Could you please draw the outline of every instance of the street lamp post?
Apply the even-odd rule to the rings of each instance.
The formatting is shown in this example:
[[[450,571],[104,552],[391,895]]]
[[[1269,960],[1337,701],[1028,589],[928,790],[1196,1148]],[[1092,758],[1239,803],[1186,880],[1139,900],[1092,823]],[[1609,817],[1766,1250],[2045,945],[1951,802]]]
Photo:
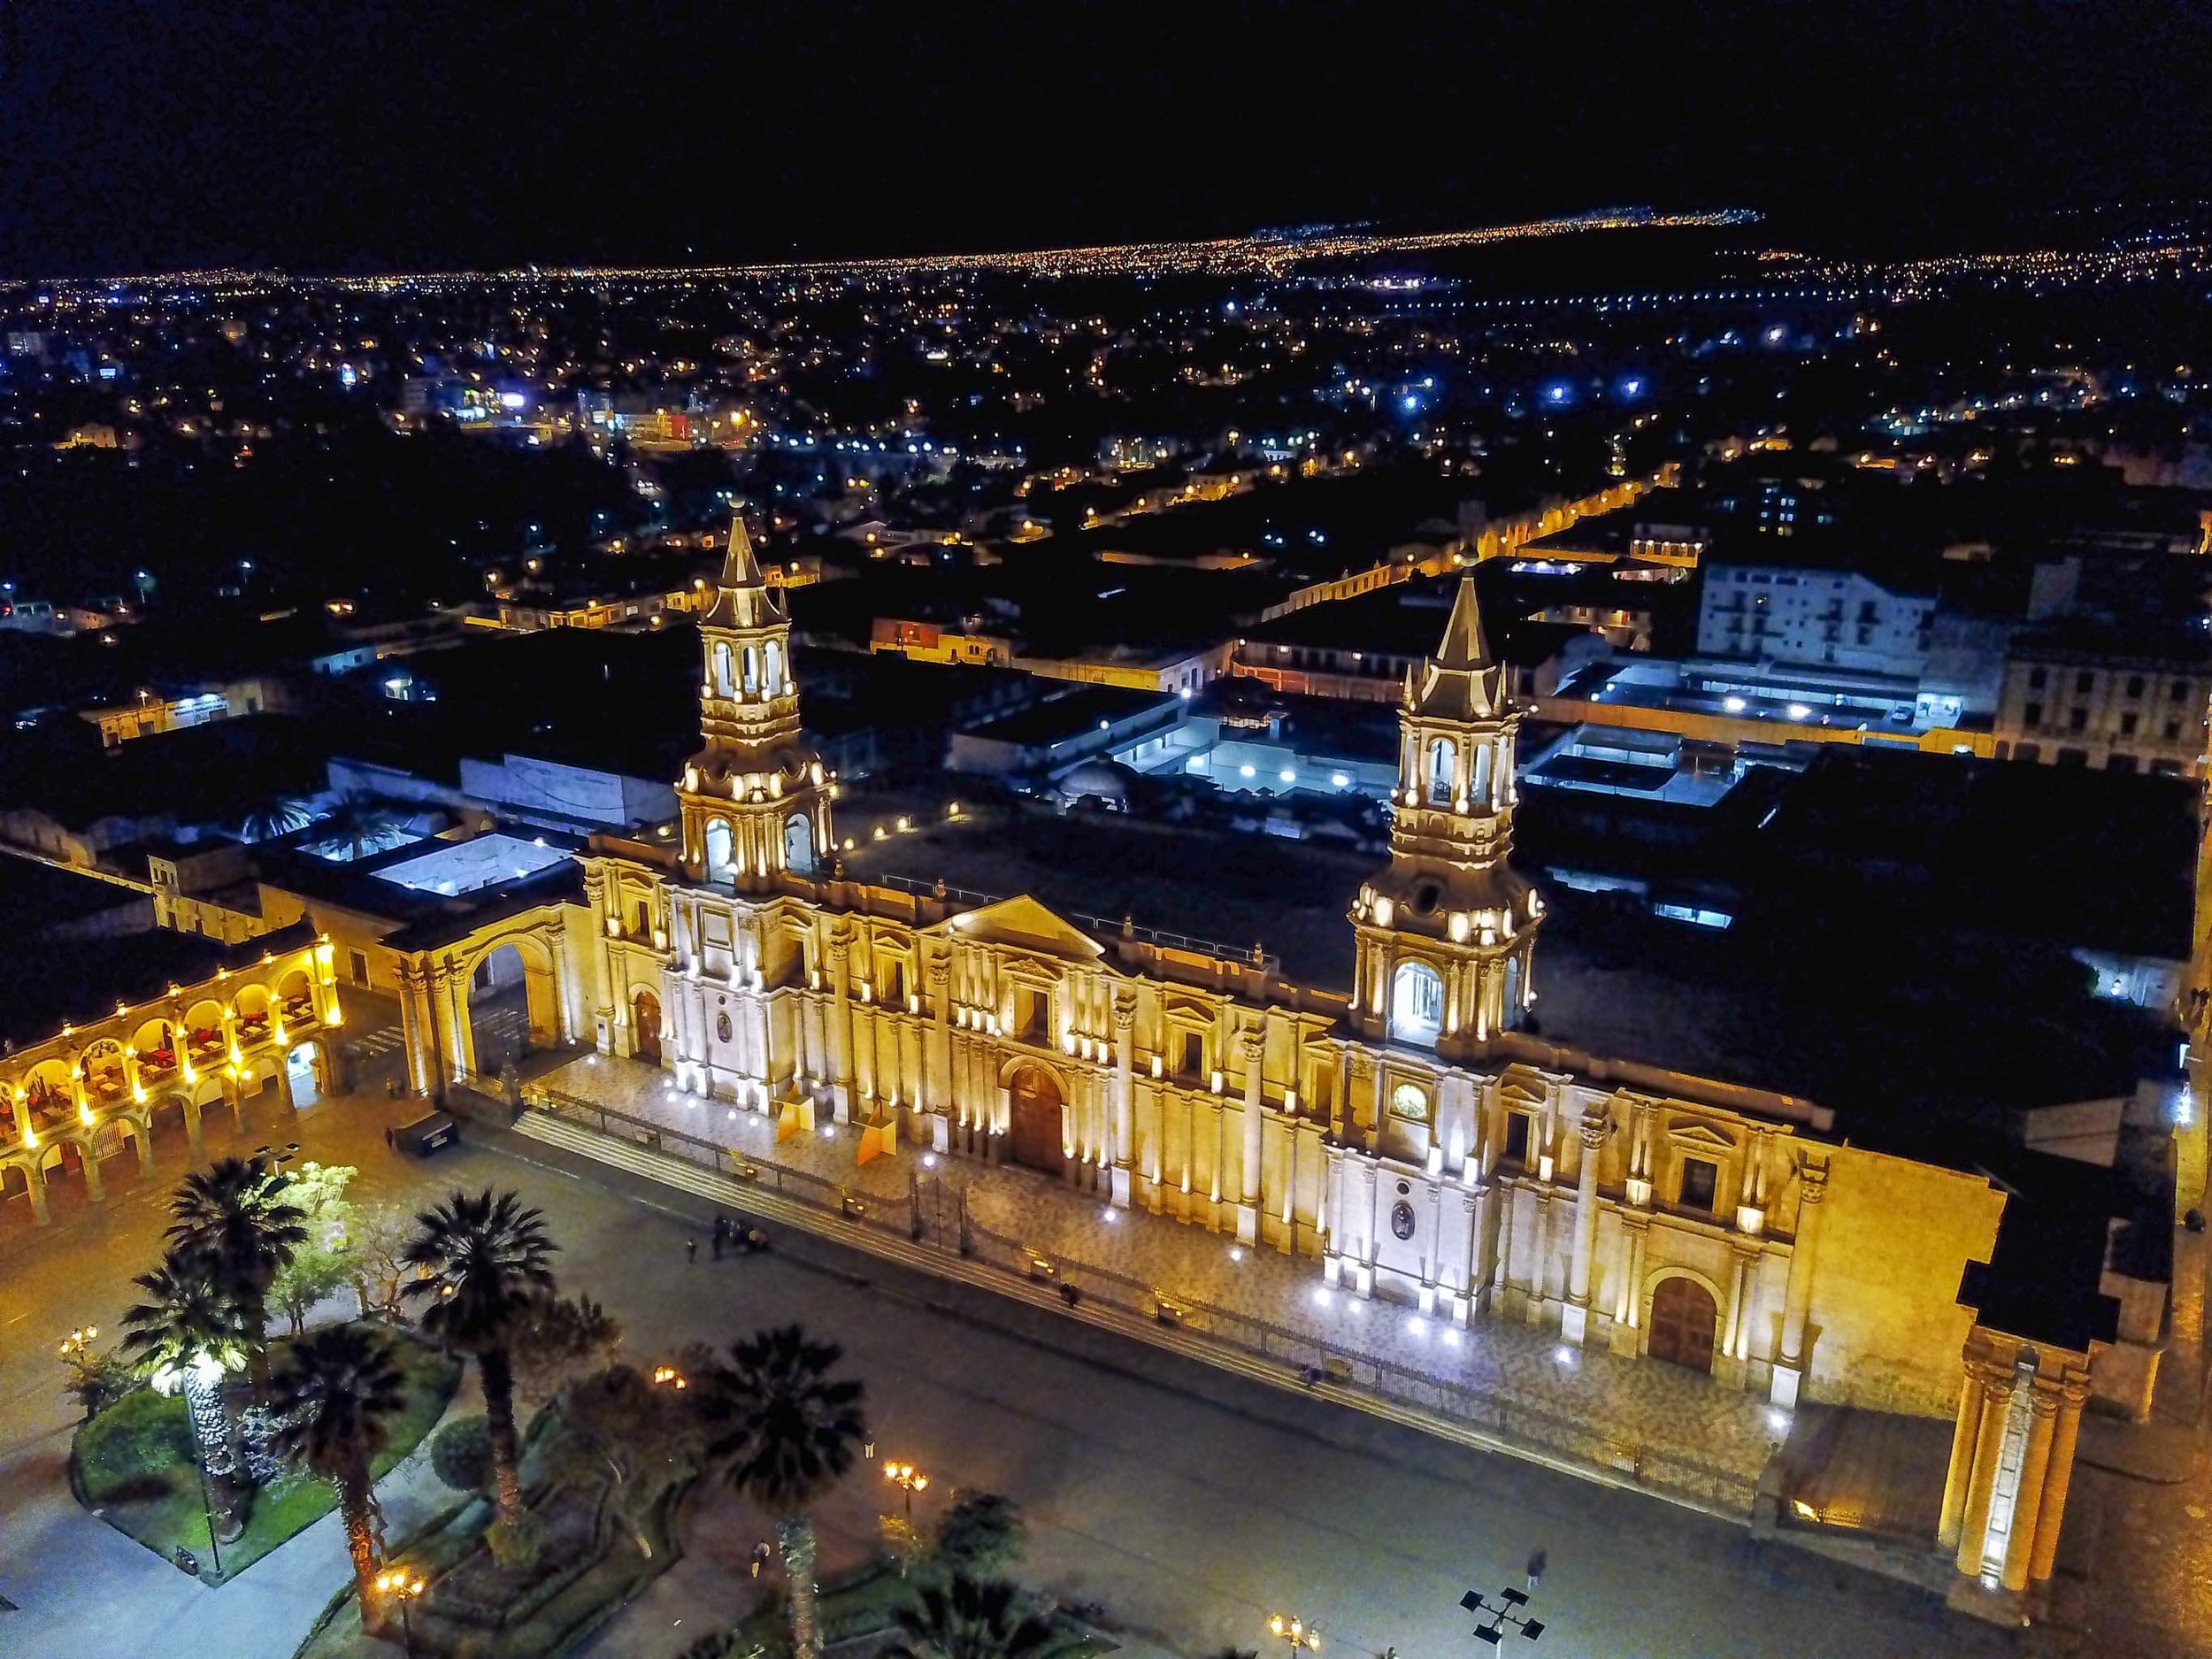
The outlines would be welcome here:
[[[1512,1631],[1532,1641],[1540,1639],[1545,1629],[1544,1622],[1525,1617],[1520,1611],[1529,1604],[1529,1595],[1522,1590],[1509,1587],[1501,1591],[1497,1601],[1487,1601],[1480,1593],[1471,1589],[1463,1594],[1457,1605],[1476,1616],[1479,1623],[1473,1633],[1477,1639],[1493,1647],[1500,1645],[1505,1634]]]
[[[1321,1645],[1318,1631],[1306,1624],[1300,1618],[1276,1613],[1269,1618],[1269,1630],[1275,1638],[1285,1642],[1293,1656],[1303,1651],[1317,1651]]]
[[[912,1507],[915,1492],[926,1489],[929,1482],[928,1477],[910,1463],[888,1462],[885,1466],[886,1478],[902,1489],[904,1496],[904,1517],[910,1534],[912,1525]]]
[[[418,1654],[411,1629],[411,1603],[423,1595],[426,1588],[426,1579],[404,1569],[388,1569],[379,1573],[374,1583],[379,1593],[397,1603],[401,1617],[404,1653],[411,1659]]]

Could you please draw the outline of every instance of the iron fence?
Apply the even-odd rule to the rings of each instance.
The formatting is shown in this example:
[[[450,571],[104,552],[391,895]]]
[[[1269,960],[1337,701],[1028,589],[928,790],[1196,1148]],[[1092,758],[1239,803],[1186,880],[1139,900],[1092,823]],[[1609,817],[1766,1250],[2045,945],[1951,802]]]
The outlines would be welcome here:
[[[549,1087],[525,1085],[524,1103],[615,1140],[634,1143],[895,1239],[978,1263],[1011,1279],[1055,1286],[1073,1303],[1091,1302],[1178,1329],[1199,1342],[1284,1369],[1310,1383],[1351,1388],[1436,1416],[1502,1441],[1628,1478],[1641,1486],[1739,1514],[1749,1514],[1755,1493],[1756,1477],[1643,1439],[1615,1425],[1568,1416],[1536,1402],[1424,1371],[1148,1282],[1137,1275],[1001,1234],[977,1222],[968,1211],[964,1186],[912,1173],[904,1194],[862,1192],[837,1180],[725,1147],[716,1141]]]

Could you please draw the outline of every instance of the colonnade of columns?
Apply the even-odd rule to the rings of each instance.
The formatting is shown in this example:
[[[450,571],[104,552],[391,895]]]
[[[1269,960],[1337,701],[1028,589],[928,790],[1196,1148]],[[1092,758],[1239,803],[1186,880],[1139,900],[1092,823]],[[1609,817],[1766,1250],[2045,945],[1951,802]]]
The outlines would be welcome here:
[[[2081,1412],[2091,1391],[2087,1358],[1978,1329],[1970,1339],[1939,1520],[1939,1543],[1954,1552],[1958,1572],[1987,1588],[2021,1594],[2051,1578],[2073,1466]]]

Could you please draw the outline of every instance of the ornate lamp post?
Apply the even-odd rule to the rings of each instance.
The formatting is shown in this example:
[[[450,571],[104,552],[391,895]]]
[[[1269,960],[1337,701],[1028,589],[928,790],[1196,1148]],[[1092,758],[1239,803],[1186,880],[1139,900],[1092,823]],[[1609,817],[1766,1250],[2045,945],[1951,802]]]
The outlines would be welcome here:
[[[1321,1642],[1317,1630],[1307,1624],[1299,1617],[1276,1614],[1269,1618],[1269,1629],[1272,1636],[1285,1642],[1291,1654],[1294,1655],[1303,1651],[1318,1651]]]
[[[379,1573],[375,1581],[376,1590],[398,1606],[403,1627],[403,1639],[405,1654],[411,1659],[418,1654],[411,1629],[411,1604],[423,1595],[426,1588],[426,1579],[405,1569],[388,1569]]]

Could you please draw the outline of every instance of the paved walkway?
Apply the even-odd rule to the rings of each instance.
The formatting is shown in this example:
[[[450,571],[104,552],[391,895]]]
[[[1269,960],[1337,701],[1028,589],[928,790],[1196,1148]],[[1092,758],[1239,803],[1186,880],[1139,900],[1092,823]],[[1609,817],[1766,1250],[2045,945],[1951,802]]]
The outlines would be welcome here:
[[[1602,1349],[1567,1350],[1554,1333],[1503,1319],[1479,1320],[1463,1332],[1401,1305],[1326,1291],[1314,1261],[1239,1245],[1233,1236],[1136,1209],[1115,1211],[1101,1199],[1023,1169],[988,1166],[912,1147],[861,1166],[856,1126],[830,1128],[775,1142],[775,1119],[676,1092],[664,1071],[635,1062],[594,1055],[572,1060],[535,1079],[540,1086],[719,1143],[750,1161],[801,1172],[844,1188],[902,1225],[918,1190],[926,1226],[951,1230],[960,1191],[975,1222],[1066,1267],[1072,1262],[1113,1270],[1185,1303],[1206,1303],[1293,1333],[1485,1394],[1506,1406],[1549,1414],[1610,1440],[1663,1450],[1755,1480],[1789,1424],[1758,1400],[1663,1362],[1621,1359]]]
[[[334,1512],[222,1586],[208,1587],[79,1507],[69,1490],[66,1461],[77,1419],[53,1346],[73,1325],[90,1322],[111,1333],[136,1293],[128,1280],[157,1258],[168,1193],[189,1164],[180,1146],[149,1180],[111,1181],[106,1202],[58,1212],[54,1225],[11,1234],[0,1254],[0,1592],[19,1610],[0,1612],[0,1654],[10,1659],[81,1659],[82,1655],[259,1656],[289,1654],[349,1573],[342,1526]],[[209,1134],[209,1156],[271,1141],[298,1141],[306,1156],[358,1167],[353,1195],[365,1203],[418,1201],[434,1170],[397,1158],[380,1143],[384,1125],[419,1112],[419,1102],[386,1099],[380,1072],[355,1096],[332,1099],[292,1117],[257,1103],[242,1137]],[[396,1539],[450,1500],[419,1449],[378,1483],[390,1535]],[[474,1410],[472,1377],[449,1409]],[[350,1313],[350,1298],[336,1298],[329,1317]],[[118,1174],[136,1162],[110,1159]]]

